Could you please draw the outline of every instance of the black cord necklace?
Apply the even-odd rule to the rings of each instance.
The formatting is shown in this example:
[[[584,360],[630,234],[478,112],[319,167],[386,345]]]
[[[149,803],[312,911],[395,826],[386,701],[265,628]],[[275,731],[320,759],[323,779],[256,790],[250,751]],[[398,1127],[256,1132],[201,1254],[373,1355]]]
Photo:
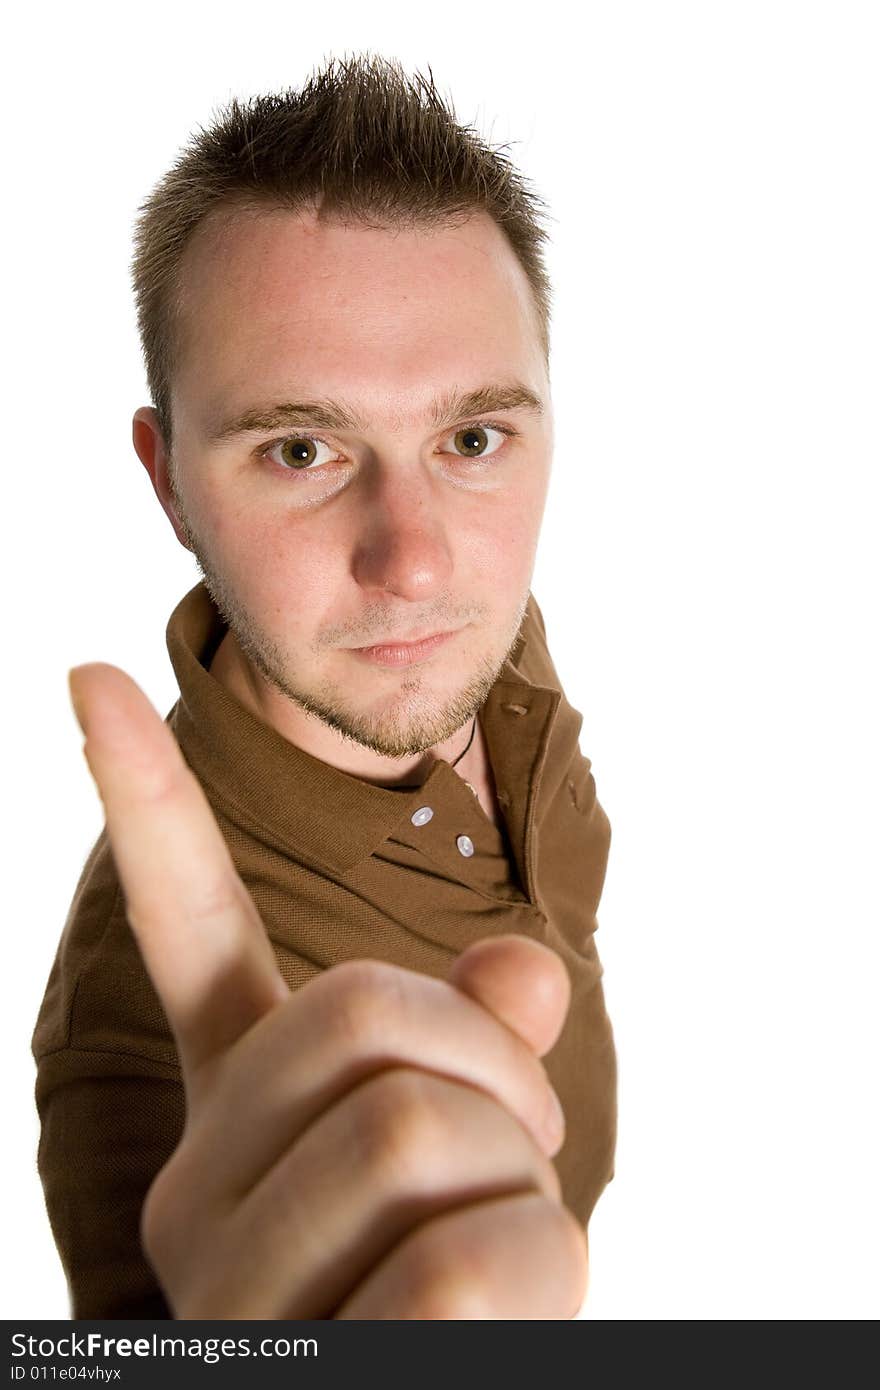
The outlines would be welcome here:
[[[453,762],[451,766],[455,766],[467,752],[471,746],[474,738],[477,719],[475,714],[472,726],[471,734],[468,743],[462,752]]]
[[[465,748],[450,765],[453,767],[463,758],[472,745],[476,728],[477,717],[475,714],[469,740]],[[395,784],[392,789],[397,790],[412,790],[417,789],[423,784]],[[476,796],[478,794],[470,783],[466,781],[466,784]]]

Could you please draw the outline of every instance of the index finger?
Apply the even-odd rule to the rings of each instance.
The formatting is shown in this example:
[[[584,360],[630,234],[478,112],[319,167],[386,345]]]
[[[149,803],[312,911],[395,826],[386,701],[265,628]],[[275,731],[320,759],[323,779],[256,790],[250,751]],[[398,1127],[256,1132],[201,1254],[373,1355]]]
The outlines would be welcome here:
[[[195,1070],[232,1044],[264,1014],[290,996],[255,905],[237,873],[226,844],[201,787],[185,761],[174,735],[136,683],[123,670],[103,662],[73,667],[68,676],[72,703],[86,740],[84,752],[104,807],[108,834],[125,899],[129,922],[176,1039],[187,1086]]]

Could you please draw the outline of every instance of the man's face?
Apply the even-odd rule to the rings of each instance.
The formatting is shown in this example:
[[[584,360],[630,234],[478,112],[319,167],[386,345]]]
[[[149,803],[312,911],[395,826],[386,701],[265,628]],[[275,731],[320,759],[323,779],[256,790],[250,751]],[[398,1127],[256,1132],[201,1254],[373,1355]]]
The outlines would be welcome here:
[[[275,211],[227,216],[203,227],[185,255],[182,363],[173,386],[173,494],[179,524],[266,704],[292,702],[298,715],[387,758],[418,754],[452,737],[482,705],[517,637],[530,586],[553,454],[550,391],[526,277],[496,224],[480,213],[454,229],[405,231],[319,223],[312,214]],[[424,658],[401,666],[371,660],[355,649],[456,629]],[[438,412],[455,395],[484,387],[526,388],[543,410],[512,404]],[[343,404],[352,418],[333,424],[313,407]],[[303,415],[283,411],[297,403],[310,405]]]

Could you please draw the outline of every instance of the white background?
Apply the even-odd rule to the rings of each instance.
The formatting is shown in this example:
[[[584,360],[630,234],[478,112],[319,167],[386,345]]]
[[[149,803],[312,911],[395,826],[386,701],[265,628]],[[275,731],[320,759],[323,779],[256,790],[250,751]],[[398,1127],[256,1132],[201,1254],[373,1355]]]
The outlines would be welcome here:
[[[585,715],[581,740],[614,830],[597,940],[618,1047],[620,1119],[616,1173],[590,1223],[591,1281],[584,1319],[852,1319],[876,1317],[878,858],[877,530],[880,198],[877,5],[832,2],[444,4],[419,13],[408,4],[152,3],[148,6],[48,5],[7,18],[3,80],[4,460],[5,1007],[4,1318],[68,1317],[67,1293],[38,1185],[30,1035],[74,886],[102,820],[66,692],[70,665],[108,659],[131,672],[164,715],[177,696],[163,636],[169,612],[199,574],[174,537],[130,444],[130,414],[147,399],[127,275],[135,209],[193,130],[231,96],[296,85],[330,56],[368,49],[432,72],[462,119],[508,151],[551,207],[556,458],[534,586],[568,698]]]

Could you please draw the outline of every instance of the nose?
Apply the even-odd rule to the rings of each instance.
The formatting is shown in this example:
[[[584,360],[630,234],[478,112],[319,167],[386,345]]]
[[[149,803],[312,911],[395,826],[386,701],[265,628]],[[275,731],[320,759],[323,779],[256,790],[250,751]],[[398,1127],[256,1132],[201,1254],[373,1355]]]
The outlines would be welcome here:
[[[448,589],[453,565],[447,522],[443,515],[442,483],[414,468],[407,477],[391,476],[378,468],[367,483],[365,490],[357,500],[358,518],[352,561],[353,576],[362,588],[392,592],[409,601],[425,601]]]

